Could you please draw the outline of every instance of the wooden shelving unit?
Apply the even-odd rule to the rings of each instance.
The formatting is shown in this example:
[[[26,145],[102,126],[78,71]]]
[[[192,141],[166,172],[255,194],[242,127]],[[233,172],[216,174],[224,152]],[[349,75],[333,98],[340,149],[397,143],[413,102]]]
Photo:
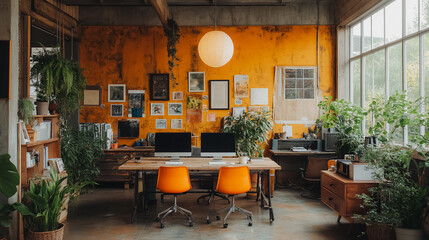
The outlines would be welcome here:
[[[48,158],[60,158],[60,141],[58,137],[59,130],[58,121],[58,115],[35,115],[34,119],[38,121],[39,123],[48,120],[52,121],[51,132],[52,130],[52,138],[46,140],[40,141],[36,141],[29,143],[25,144],[21,144],[21,183],[22,187],[28,187],[29,179],[33,176],[38,174],[42,175],[44,171],[44,146],[48,147]],[[27,158],[26,153],[35,150],[39,152],[39,161],[34,167],[27,168]]]

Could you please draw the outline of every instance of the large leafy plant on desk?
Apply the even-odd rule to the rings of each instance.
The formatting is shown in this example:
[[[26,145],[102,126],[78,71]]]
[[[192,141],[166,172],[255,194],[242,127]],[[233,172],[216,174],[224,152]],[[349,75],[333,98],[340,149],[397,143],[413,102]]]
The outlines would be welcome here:
[[[223,132],[228,133],[235,133],[236,149],[236,153],[240,156],[245,154],[250,157],[263,157],[263,147],[267,142],[269,133],[272,129],[273,124],[271,118],[270,112],[260,112],[256,114],[252,114],[245,112],[238,116],[229,116],[225,117],[224,127]]]
[[[362,142],[363,138],[361,127],[362,122],[366,113],[361,107],[354,105],[350,102],[343,99],[332,100],[331,96],[325,97],[323,101],[319,102],[318,107],[325,113],[320,118],[324,128],[334,128],[338,134],[337,151],[338,158],[343,158],[346,153],[355,153]]]

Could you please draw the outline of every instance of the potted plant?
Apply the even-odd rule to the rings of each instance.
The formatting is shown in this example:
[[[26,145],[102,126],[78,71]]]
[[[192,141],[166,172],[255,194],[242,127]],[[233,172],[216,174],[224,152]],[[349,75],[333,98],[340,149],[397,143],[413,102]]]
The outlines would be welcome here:
[[[24,122],[26,126],[31,126],[33,118],[34,104],[29,99],[25,98],[20,98],[18,101],[18,118]]]
[[[176,61],[180,61],[176,54],[177,54],[177,50],[176,46],[178,43],[180,39],[181,33],[176,21],[172,18],[168,18],[167,21],[167,26],[164,30],[165,35],[167,38],[167,50],[169,61],[168,59],[168,64],[173,88],[175,88],[178,84],[176,81],[176,77],[174,76],[173,67],[177,65]]]
[[[58,106],[58,111],[63,121],[67,121],[72,112],[79,108],[79,101],[82,97],[83,90],[85,87],[86,80],[83,75],[82,71],[77,62],[66,59],[61,52],[59,48],[52,50],[45,49],[37,55],[33,56],[34,65],[31,69],[32,76],[39,77],[36,83],[37,102],[45,102],[43,108],[48,106],[49,102],[55,102]],[[48,113],[44,108],[44,112],[39,112],[39,103],[38,106],[38,114],[45,115]]]
[[[269,112],[260,112],[256,114],[250,114],[246,112],[237,117],[233,116],[229,116],[225,117],[225,122],[223,132],[235,134],[236,148],[236,152],[239,157],[245,155],[251,157],[263,157],[263,145],[267,143],[268,138],[268,134],[272,129],[273,124]]]
[[[10,154],[5,154],[0,156],[0,193],[4,195],[7,199],[11,197],[17,192],[17,185],[19,185],[19,174],[14,164],[10,160]],[[26,208],[22,203],[16,202],[12,204],[4,203],[0,203],[0,227],[10,227],[12,220],[11,213],[16,210],[20,211],[25,216],[28,212]],[[0,239],[5,239],[5,236],[2,236],[2,233],[0,231]]]
[[[361,107],[354,105],[350,102],[343,99],[332,100],[331,96],[327,97],[325,96],[323,101],[319,102],[318,107],[325,113],[320,117],[319,122],[321,121],[324,128],[333,128],[337,133],[338,131],[337,152],[338,158],[344,158],[345,154],[351,153],[355,154],[363,139],[361,127],[362,122],[366,113]]]
[[[32,240],[45,239],[54,239],[59,240],[63,239],[64,229],[64,225],[59,222],[60,215],[64,205],[63,204],[68,196],[73,196],[78,190],[93,182],[85,182],[79,185],[73,185],[63,184],[67,177],[60,178],[54,169],[51,167],[50,178],[46,179],[43,178],[30,181],[30,189],[25,195],[26,200],[25,204],[28,210],[28,214],[25,218],[29,229],[28,239]]]

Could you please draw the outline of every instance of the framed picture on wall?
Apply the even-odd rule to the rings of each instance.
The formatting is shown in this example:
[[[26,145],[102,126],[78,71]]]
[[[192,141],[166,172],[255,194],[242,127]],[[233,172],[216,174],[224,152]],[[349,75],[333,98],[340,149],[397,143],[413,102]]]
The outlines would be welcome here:
[[[229,80],[210,80],[209,83],[209,99],[210,97],[209,104],[209,109],[212,110],[228,110],[229,108]]]
[[[166,129],[167,127],[167,120],[165,119],[156,119],[156,129]]]
[[[150,74],[149,89],[150,87],[150,100],[155,101],[162,101],[169,100],[169,74]]]
[[[248,75],[234,75],[234,97],[237,98],[245,98],[249,97],[249,79]]]
[[[183,115],[183,110],[182,103],[168,103],[168,115]]]
[[[124,84],[109,84],[108,87],[108,102],[125,102],[126,92],[126,85]]]
[[[171,129],[182,129],[183,127],[182,119],[171,119]]]
[[[123,117],[123,104],[112,104],[111,107],[111,117]]]
[[[100,106],[102,101],[102,90],[101,86],[95,85],[86,85],[86,87],[84,90],[84,98],[83,105],[86,106]]]
[[[179,91],[181,92],[173,92],[172,95],[172,99],[175,100],[183,100],[183,92]]]
[[[188,91],[191,92],[205,92],[205,73],[203,72],[189,72],[188,75]]]
[[[164,115],[164,103],[151,103],[151,115]]]

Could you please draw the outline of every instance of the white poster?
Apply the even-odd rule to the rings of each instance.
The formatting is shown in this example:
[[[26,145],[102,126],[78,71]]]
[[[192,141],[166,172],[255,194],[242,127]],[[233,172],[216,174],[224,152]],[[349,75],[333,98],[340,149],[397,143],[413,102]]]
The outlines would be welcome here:
[[[251,91],[251,105],[268,105],[268,88],[252,88]]]

